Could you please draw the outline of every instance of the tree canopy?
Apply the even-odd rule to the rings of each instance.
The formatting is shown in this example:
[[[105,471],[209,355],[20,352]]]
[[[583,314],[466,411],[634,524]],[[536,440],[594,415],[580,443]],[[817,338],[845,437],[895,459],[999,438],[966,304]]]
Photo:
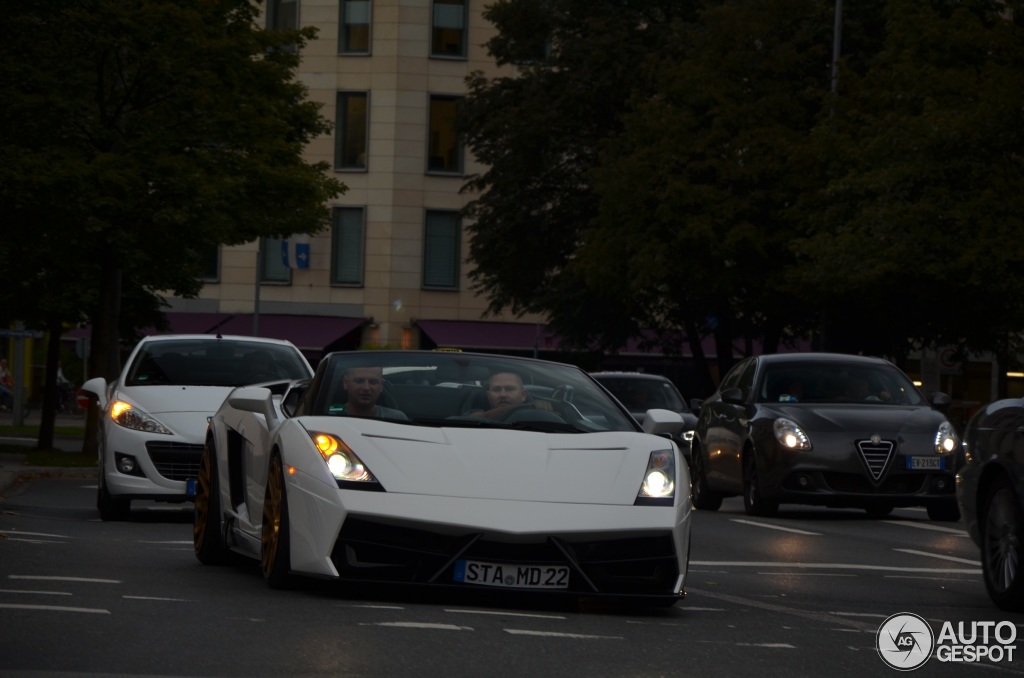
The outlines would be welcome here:
[[[546,312],[557,331],[583,344],[615,347],[651,327],[688,340],[697,357],[700,337],[715,334],[722,369],[732,361],[733,346],[762,342],[765,351],[795,337],[812,338],[819,348],[883,354],[900,360],[912,347],[949,343],[1005,353],[1023,328],[1020,226],[1023,35],[1019,2],[867,0],[846,8],[837,81],[833,82],[834,3],[821,0],[725,0],[688,3],[622,0],[498,0],[487,13],[500,32],[488,47],[498,61],[515,67],[515,74],[491,78],[475,73],[461,119],[471,148],[488,168],[466,184],[476,194],[469,208],[473,283],[491,299],[490,311]],[[538,55],[537,31],[546,31],[547,51]]]
[[[91,375],[110,377],[118,370],[118,332],[151,324],[159,315],[162,291],[188,298],[197,294],[211,253],[219,245],[235,245],[263,237],[318,231],[327,225],[327,202],[344,191],[344,186],[325,173],[326,165],[307,163],[302,154],[310,139],[329,132],[331,126],[294,76],[302,46],[315,35],[315,30],[269,31],[257,27],[259,6],[246,0],[42,0],[4,5],[0,61],[0,208],[6,226],[0,233],[0,303],[5,317],[58,331],[63,322],[93,322]]]

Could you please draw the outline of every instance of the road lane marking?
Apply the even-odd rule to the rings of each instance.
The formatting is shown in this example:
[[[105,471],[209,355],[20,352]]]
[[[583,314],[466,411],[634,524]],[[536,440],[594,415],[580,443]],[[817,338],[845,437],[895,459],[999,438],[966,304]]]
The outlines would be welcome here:
[[[125,595],[121,597],[130,600],[160,601],[171,602],[194,602],[187,599],[163,597],[137,596]]]
[[[756,572],[760,575],[775,576],[812,576],[835,577],[854,577],[858,576],[854,574],[838,573],[810,572]]]
[[[956,562],[970,565],[980,567],[981,563],[978,561],[960,558],[956,557],[916,550],[896,548],[892,550],[914,555],[918,555]]]
[[[360,623],[361,626],[375,626],[437,630],[454,630],[461,631],[465,630],[472,631],[472,627],[461,626],[448,624],[421,622],[380,622],[378,623]]]
[[[98,583],[121,584],[121,580],[76,577],[58,576],[26,575],[13,575],[8,575],[9,579],[28,580],[61,581],[87,583]]]
[[[787,532],[812,536],[821,536],[821,534],[819,533],[802,530],[794,528],[783,527],[781,526],[742,519],[731,519],[732,522],[761,527]]]
[[[963,537],[969,536],[965,530],[920,523],[894,520],[878,521],[887,524],[898,525],[920,529],[945,533]]]
[[[789,649],[796,649],[795,646],[785,643],[735,643],[736,646],[745,647],[759,647],[766,648]]]
[[[624,640],[625,638],[621,636],[611,636],[553,632],[541,631],[525,629],[502,629],[507,633],[514,635],[524,635],[545,637],[583,639],[607,639]]]
[[[0,604],[0,608],[7,609],[40,610],[66,612],[97,613],[95,614],[110,614],[109,610],[94,608],[83,608],[58,606],[38,605]]]
[[[48,533],[38,532],[29,532],[18,530],[0,530],[0,534],[20,536],[48,537],[62,539],[69,539],[70,537],[66,535]]]
[[[70,592],[54,591],[32,590],[7,589],[0,589],[0,593],[11,593],[18,594],[20,593],[38,595],[57,595],[69,596],[74,595]]]
[[[565,616],[548,615],[524,613],[466,609],[445,609],[444,612],[501,616],[523,617],[547,619],[566,620]]]
[[[789,567],[801,569],[823,569],[884,571],[938,574],[981,574],[981,569],[928,568],[838,563],[807,563],[746,561],[691,561],[690,565],[710,567],[741,567],[782,568]]]

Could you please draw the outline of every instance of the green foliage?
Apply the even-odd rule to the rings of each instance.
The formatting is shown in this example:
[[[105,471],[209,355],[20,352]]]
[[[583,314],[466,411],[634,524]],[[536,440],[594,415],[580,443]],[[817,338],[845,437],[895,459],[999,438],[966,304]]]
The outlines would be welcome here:
[[[105,272],[119,270],[121,288],[137,326],[150,322],[159,307],[158,290],[194,297],[208,252],[218,245],[236,245],[258,237],[317,231],[327,225],[326,202],[345,189],[320,166],[303,161],[304,146],[313,138],[331,130],[316,104],[305,100],[306,88],[294,79],[299,49],[316,33],[312,30],[277,32],[256,28],[257,6],[245,0],[43,0],[4,7],[5,39],[0,44],[0,208],[5,224],[0,240],[0,287],[6,312],[29,321],[54,315],[69,322],[90,318],[119,291],[100,284]]]
[[[833,95],[834,2],[823,0],[723,0],[700,3],[537,0],[496,2],[488,12],[502,33],[488,45],[499,62],[516,68],[515,75],[471,78],[463,120],[469,145],[489,169],[466,185],[478,193],[469,210],[474,283],[491,301],[491,311],[546,312],[557,329],[585,344],[619,345],[645,328],[717,334],[721,356],[736,339],[764,339],[766,349],[795,336],[816,336],[822,348],[902,357],[912,346],[957,343],[969,348],[1009,352],[1024,326],[1024,246],[1022,242],[1024,66],[1021,2],[884,0],[845,3],[838,88]],[[548,31],[548,57],[537,58],[537,31]]]

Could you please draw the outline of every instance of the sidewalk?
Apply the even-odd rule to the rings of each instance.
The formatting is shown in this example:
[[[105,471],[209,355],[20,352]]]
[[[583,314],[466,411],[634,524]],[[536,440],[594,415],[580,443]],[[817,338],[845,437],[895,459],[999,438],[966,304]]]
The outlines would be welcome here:
[[[32,447],[38,442],[37,436],[11,433],[0,431],[0,497],[7,495],[9,490],[22,478],[31,477],[97,477],[97,469],[93,467],[47,467],[25,466],[25,454],[6,451],[6,446],[13,445]],[[80,453],[83,445],[82,436],[72,437],[55,435],[54,448],[71,453]],[[55,427],[81,428],[84,433],[85,419],[62,415],[56,415]],[[26,426],[40,426],[40,412],[34,409],[22,423]],[[13,414],[9,412],[0,412],[0,426],[13,426]]]

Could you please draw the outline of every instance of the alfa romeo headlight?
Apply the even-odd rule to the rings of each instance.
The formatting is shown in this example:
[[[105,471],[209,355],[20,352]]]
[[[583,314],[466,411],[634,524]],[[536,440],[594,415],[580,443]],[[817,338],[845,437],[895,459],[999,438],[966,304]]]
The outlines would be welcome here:
[[[799,450],[809,450],[812,448],[808,435],[794,422],[785,418],[780,418],[775,420],[774,425],[774,433],[777,439],[782,446],[788,449]]]
[[[939,425],[935,439],[935,448],[937,453],[943,455],[950,454],[955,451],[959,443],[959,439],[952,425],[948,421],[944,421]]]
[[[122,400],[112,402],[109,412],[111,419],[118,425],[128,429],[158,434],[173,435],[171,431],[155,418],[143,411]]]

